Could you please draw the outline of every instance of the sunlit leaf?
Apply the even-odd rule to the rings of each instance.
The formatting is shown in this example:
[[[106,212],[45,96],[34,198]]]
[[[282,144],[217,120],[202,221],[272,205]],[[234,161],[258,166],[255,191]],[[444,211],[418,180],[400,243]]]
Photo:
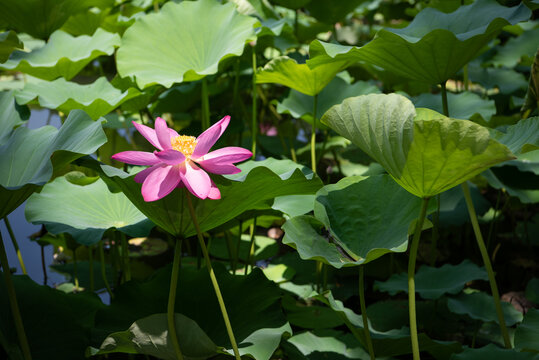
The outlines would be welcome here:
[[[398,183],[414,195],[421,197],[430,197],[440,193],[469,179],[493,165],[514,158],[509,149],[491,138],[487,129],[466,120],[451,119],[430,110],[416,111],[410,101],[402,96],[393,94],[388,95],[372,94],[346,99],[342,104],[334,106],[320,119],[340,134],[349,139],[383,166]]]
[[[103,234],[108,228],[116,228],[131,236],[147,236],[153,225],[127,198],[123,193],[111,193],[103,181],[99,180],[88,185],[82,186],[73,184],[64,177],[58,177],[52,182],[45,185],[40,193],[35,193],[28,199],[25,209],[26,220],[36,224],[45,224],[48,230],[55,234],[66,232],[70,233],[76,241],[84,245],[91,245],[100,241]]]
[[[365,349],[362,348],[352,334],[335,331],[327,331],[321,334],[313,332],[305,332],[297,334],[286,340],[290,343],[303,355],[310,359],[309,355],[318,354],[325,357],[338,360],[345,359],[367,359],[369,356]]]
[[[72,78],[94,59],[102,55],[111,55],[116,47],[120,45],[120,38],[118,34],[114,34],[98,29],[91,37],[86,35],[74,37],[64,32],[59,30],[52,34],[47,44],[30,52],[16,51],[12,53],[8,61],[0,65],[0,69],[20,71],[32,76],[47,80],[53,80],[59,77],[63,77],[68,80]]]
[[[74,109],[82,109],[94,120],[107,114],[125,102],[141,94],[137,89],[131,88],[123,92],[110,84],[105,77],[100,77],[93,84],[83,85],[67,81],[62,78],[57,79],[53,81],[46,81],[33,78],[28,79],[27,83],[23,89],[16,92],[15,96],[19,104],[26,104],[36,99],[40,106],[47,108],[54,109],[67,113]]]
[[[457,297],[448,299],[448,309],[454,313],[467,315],[472,318],[486,322],[499,322],[496,312],[494,302],[491,296],[483,292],[478,292],[470,294],[462,294]],[[523,315],[510,304],[506,302],[502,302],[502,306],[505,322],[508,327],[522,321]]]
[[[314,41],[310,46],[313,67],[335,61],[347,61],[351,63],[361,61],[381,67],[400,76],[432,84],[438,84],[447,80],[478,54],[481,49],[498,33],[503,26],[526,20],[530,17],[531,11],[523,4],[510,8],[500,5],[496,2],[487,0],[479,0],[469,5],[461,6],[454,12],[448,14],[430,7],[423,9],[405,29],[383,29],[378,32],[374,40],[362,47],[345,46]],[[480,12],[480,17],[476,16]]]
[[[224,5],[212,0],[203,0],[195,2],[166,3],[158,13],[148,15],[140,19],[126,31],[122,39],[122,45],[117,53],[117,65],[119,74],[123,77],[134,76],[139,87],[143,88],[157,83],[169,88],[173,83],[196,80],[217,72],[219,63],[228,57],[241,55],[246,42],[255,40],[253,25],[258,21],[251,17],[241,15],[236,12],[234,4],[229,3]]]
[[[446,264],[439,268],[436,268],[424,265],[419,268],[415,275],[416,291],[423,299],[436,299],[445,294],[457,294],[463,289],[466,283],[475,280],[489,280],[486,271],[468,260],[465,260],[458,265],[454,265]],[[393,274],[386,282],[375,281],[374,288],[380,291],[387,292],[391,295],[395,295],[399,292],[408,292],[407,273]]]

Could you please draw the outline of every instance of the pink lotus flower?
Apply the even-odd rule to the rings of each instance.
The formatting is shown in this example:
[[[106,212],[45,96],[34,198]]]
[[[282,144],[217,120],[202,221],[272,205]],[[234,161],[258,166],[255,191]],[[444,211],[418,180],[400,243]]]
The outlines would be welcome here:
[[[197,137],[180,135],[174,130],[168,127],[165,120],[159,117],[155,120],[155,130],[147,126],[133,122],[136,129],[154,146],[160,150],[152,152],[126,151],[115,154],[111,158],[128,164],[150,166],[136,174],[134,180],[142,185],[142,195],[145,201],[149,202],[158,200],[164,197],[177,187],[185,187],[194,195],[202,199],[220,199],[220,192],[206,172],[217,174],[234,174],[242,171],[232,164],[250,158],[253,154],[248,150],[238,147],[226,147],[207,153],[220,137],[230,122],[230,116],[226,116]]]

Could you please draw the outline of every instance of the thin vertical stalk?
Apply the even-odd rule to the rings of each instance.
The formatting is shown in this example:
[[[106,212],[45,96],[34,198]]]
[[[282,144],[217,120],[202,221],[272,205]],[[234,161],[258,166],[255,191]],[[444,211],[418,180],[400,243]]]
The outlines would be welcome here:
[[[491,262],[484,242],[482,236],[474,206],[472,200],[467,182],[462,183],[462,189],[464,194],[473,229],[476,239],[488,276],[492,294],[499,322],[500,328],[504,341],[505,347],[509,349],[512,348],[509,336],[505,322],[499,294]]]
[[[225,305],[210,259],[196,215],[192,202],[190,193],[186,190],[186,194],[189,211],[197,233],[198,240],[204,256],[206,264],[215,293],[218,300],[227,331],[235,356],[236,360],[241,360],[240,354],[237,345],[230,321],[228,315]]]
[[[17,300],[14,285],[12,279],[9,265],[1,233],[0,234],[0,264],[3,272],[11,310],[18,338],[23,354],[24,360],[30,360],[32,359],[30,350],[24,327]]]
[[[90,292],[94,292],[95,286],[94,275],[93,252],[93,248],[92,246],[88,246],[87,248],[88,252],[89,268],[89,278],[90,282],[89,287]]]
[[[359,292],[361,313],[366,341],[367,342],[367,346],[371,360],[375,360],[375,358],[373,346],[368,323],[368,319],[366,309],[364,282],[365,275],[364,274],[364,269],[365,265],[359,265]]]
[[[126,238],[126,235],[122,232],[120,232],[121,241],[123,270],[124,276],[125,281],[130,281],[131,279],[130,263],[129,258],[129,247],[128,242]]]
[[[429,198],[423,198],[422,205],[419,217],[417,221],[415,230],[410,249],[408,268],[408,288],[409,308],[410,330],[412,346],[413,360],[419,360],[420,356],[418,339],[416,315],[415,296],[415,281],[414,277],[417,254],[420,237],[428,205]]]
[[[27,273],[25,265],[23,261],[22,255],[15,236],[7,216],[4,216],[4,221],[10,237],[13,245],[16,251],[17,256],[23,273],[25,275],[27,275]]]
[[[248,272],[248,267],[251,266],[251,272],[255,264],[254,263],[255,241],[255,236],[256,224],[257,218],[255,217],[252,224],[250,226],[250,242],[247,259],[244,272],[246,276]]]
[[[312,125],[311,142],[311,156],[312,170],[315,174],[317,173],[316,168],[316,130],[317,114],[316,114],[318,98],[318,94],[315,94],[313,100],[313,121]]]
[[[442,99],[443,111],[445,116],[449,117],[448,103],[446,86],[446,82],[443,82],[439,85],[441,85],[441,91]]]
[[[205,76],[202,80],[202,129],[205,130],[209,128],[210,126],[210,118],[209,99],[209,95],[208,91],[207,80]]]
[[[258,126],[257,121],[257,94],[256,73],[257,69],[256,52],[256,45],[251,46],[252,50],[252,68],[253,72],[252,81],[252,122],[251,126],[252,140],[252,158],[255,159],[256,155],[256,143]]]
[[[99,250],[100,261],[101,273],[103,281],[111,299],[115,298],[114,297],[109,283],[107,278],[106,271],[105,261],[104,250],[104,244],[103,240],[101,240],[98,246]]]
[[[44,277],[43,281],[43,285],[47,285],[47,281],[48,279],[46,267],[45,261],[44,246],[45,245],[40,245],[41,255],[41,260],[43,276]]]
[[[175,315],[175,301],[181,261],[181,251],[182,243],[183,239],[180,238],[176,240],[174,253],[174,257],[171,278],[169,289],[169,295],[167,309],[167,319],[169,335],[177,358],[179,360],[183,360],[183,355],[178,341],[176,328]]]

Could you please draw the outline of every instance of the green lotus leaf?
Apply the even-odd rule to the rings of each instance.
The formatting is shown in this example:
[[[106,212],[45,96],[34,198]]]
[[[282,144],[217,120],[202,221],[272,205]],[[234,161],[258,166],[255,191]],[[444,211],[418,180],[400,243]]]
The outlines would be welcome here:
[[[503,94],[510,94],[518,90],[527,88],[528,84],[523,74],[512,69],[496,68],[488,68],[482,67],[478,64],[472,62],[468,64],[468,72],[469,80],[475,83],[478,83],[487,89],[499,88],[500,92]]]
[[[379,93],[380,91],[376,86],[363,81],[359,81],[353,84],[350,84],[340,77],[337,76],[322,90],[318,96],[316,113],[319,117],[327,111],[332,106],[340,103],[345,99],[349,97],[374,93]],[[314,103],[313,97],[301,93],[295,90],[291,90],[288,96],[281,102],[277,103],[277,111],[280,113],[286,113],[290,114],[295,118],[303,118],[308,121],[312,122],[312,115]]]
[[[533,204],[539,202],[539,190],[535,189],[528,189],[508,184],[506,184],[507,178],[502,179],[501,176],[496,175],[492,170],[493,169],[489,169],[484,172],[481,175],[488,181],[489,185],[496,189],[502,189],[508,193],[511,196],[517,197],[522,203],[527,204]]]
[[[105,8],[113,5],[114,0],[27,0],[23,1],[13,0],[4,0],[2,3],[3,10],[0,14],[0,22],[7,24],[9,28],[14,29],[21,33],[27,33],[34,37],[45,39],[62,26],[70,16],[85,11],[90,8],[94,7]]]
[[[123,92],[110,84],[105,77],[100,77],[93,84],[83,85],[67,81],[62,78],[57,79],[53,81],[48,81],[30,78],[24,88],[16,92],[15,96],[19,104],[26,104],[36,99],[40,106],[61,111],[67,113],[74,109],[80,109],[85,111],[91,118],[95,120],[107,114],[125,102],[136,97],[142,95],[136,88],[130,88]]]
[[[423,9],[405,29],[383,29],[378,32],[374,40],[362,47],[343,46],[336,44],[329,44],[316,41],[311,44],[312,67],[321,66],[335,61],[352,63],[361,61],[381,67],[397,75],[431,84],[438,84],[446,81],[478,54],[480,50],[492,40],[502,27],[529,19],[531,11],[523,4],[510,8],[489,0],[479,0],[469,5],[459,7],[455,12],[448,14],[430,7]],[[481,14],[480,18],[475,14]]]
[[[7,61],[0,65],[0,69],[9,70],[20,71],[32,76],[47,80],[53,80],[59,77],[63,77],[68,80],[72,78],[94,59],[102,55],[111,55],[116,47],[120,46],[120,38],[118,34],[113,34],[99,29],[91,36],[82,36],[74,37],[60,30],[52,34],[47,44],[30,52],[17,51],[13,52]]]
[[[89,355],[100,355],[114,353],[143,354],[153,356],[160,359],[177,360],[175,350],[169,338],[167,318],[167,314],[154,314],[136,321],[125,331],[116,332],[109,335],[103,342],[99,349],[91,349]],[[213,342],[199,326],[196,322],[185,316],[177,313],[175,316],[175,321],[177,332],[177,338],[184,360],[204,360],[217,354],[218,347]]]
[[[291,334],[291,328],[283,314],[280,305],[281,292],[277,285],[267,279],[261,270],[256,267],[249,275],[233,276],[221,264],[217,263],[214,268],[239,348],[242,355],[248,355],[258,360],[268,360],[279,345],[282,335]],[[166,310],[171,270],[171,266],[167,266],[156,271],[149,280],[142,282],[129,282],[122,285],[115,290],[115,297],[108,308],[100,310],[95,317],[96,321],[94,332],[97,346],[111,333],[126,330],[135,320]],[[179,286],[177,291],[175,312],[182,314],[195,321],[198,325],[215,344],[232,355],[230,343],[215,294],[206,269],[197,269],[184,266],[179,274]]]
[[[516,155],[539,149],[539,116],[534,117],[521,120],[514,125],[507,127],[506,132],[493,131],[493,137],[501,143],[505,145]]]
[[[308,11],[310,15],[322,22],[332,25],[343,20],[350,13],[358,7],[361,3],[367,0],[355,0],[332,2],[324,0],[313,0],[306,4],[304,8]]]
[[[49,181],[53,172],[53,164],[50,156],[54,154],[54,167],[60,167],[83,155],[93,153],[107,141],[100,122],[92,121],[82,110],[74,110],[68,116],[62,127],[58,130],[52,126],[46,126],[33,130],[26,127],[18,127],[7,141],[0,146],[0,167],[5,170],[0,173],[0,194],[4,200],[0,209],[1,218],[5,216],[19,205],[34,191],[36,186],[42,185]]]
[[[308,213],[314,209],[314,205],[315,195],[289,195],[275,198],[272,209],[280,211],[290,217],[300,216]]]
[[[486,271],[468,260],[464,260],[463,262],[457,265],[446,264],[439,268],[430,267],[425,265],[419,268],[415,275],[416,285],[416,291],[423,299],[437,299],[446,294],[456,294],[460,292],[468,282],[475,280],[489,280]],[[387,292],[391,295],[395,295],[399,292],[408,292],[407,281],[407,275],[404,273],[392,275],[388,280],[384,282],[376,281],[374,287],[377,290]]]
[[[142,17],[126,31],[122,39],[122,44],[117,53],[117,61],[118,73],[123,77],[134,76],[139,87],[143,88],[157,83],[169,88],[174,83],[198,80],[205,76],[217,73],[219,62],[229,57],[242,55],[245,42],[255,40],[254,26],[258,21],[251,17],[241,15],[236,12],[234,4],[230,3],[222,5],[212,0],[203,0],[195,2],[166,3],[158,13]]]
[[[12,30],[0,33],[0,64],[6,61],[14,50],[23,48],[23,44],[17,36],[17,34]]]
[[[469,179],[493,165],[514,158],[509,149],[491,138],[487,129],[469,121],[447,118],[431,110],[415,110],[411,102],[402,96],[393,94],[386,95],[372,94],[347,99],[340,104],[333,107],[325,113],[321,120],[343,136],[349,139],[383,166],[398,183],[414,195],[421,197],[431,197],[459,184]]]
[[[22,125],[24,122],[22,116],[23,111],[24,107],[17,106],[12,90],[8,92],[0,92],[0,145],[4,143],[9,138],[13,131],[15,127]]]
[[[448,306],[449,310],[457,314],[467,315],[473,319],[480,320],[486,322],[494,322],[499,323],[495,308],[494,302],[491,296],[483,292],[476,292],[469,294],[462,294],[457,297],[448,299]],[[523,315],[510,304],[506,302],[502,302],[502,308],[504,315],[505,322],[507,326],[512,326],[517,323],[522,321]]]
[[[100,180],[85,186],[76,185],[70,182],[64,177],[58,177],[52,182],[45,185],[40,193],[35,193],[28,199],[25,209],[25,215],[27,220],[35,224],[45,224],[48,230],[54,234],[65,232],[70,233],[76,241],[84,245],[92,245],[100,241],[103,234],[108,228],[115,228],[131,236],[147,236],[153,225],[127,198],[123,193],[111,193],[104,182]]]
[[[537,39],[539,36],[539,27],[534,29],[526,31],[518,37],[509,39],[504,45],[498,48],[498,53],[488,62],[494,65],[509,68],[513,68],[522,61],[525,63],[523,64],[527,66],[531,65],[531,61],[538,49]],[[526,58],[527,58],[527,61],[523,61]]]
[[[487,100],[472,92],[463,92],[458,94],[450,93],[447,94],[449,113],[452,118],[459,119],[470,119],[477,113],[484,121],[489,122],[491,118],[496,112],[496,108],[494,100]],[[424,93],[412,99],[412,100],[416,108],[428,108],[434,110],[439,113],[443,113],[443,108],[441,96],[437,94]]]
[[[274,3],[287,8],[296,10],[302,8],[312,0],[272,0],[272,3]]]
[[[539,355],[533,353],[525,352],[519,352],[512,349],[503,349],[493,344],[489,344],[485,346],[478,349],[470,348],[466,348],[462,353],[451,355],[451,360],[504,360],[508,359],[515,360],[539,360]]]
[[[298,64],[294,59],[284,56],[273,59],[265,65],[263,69],[259,69],[256,74],[256,83],[275,83],[286,86],[306,95],[313,96],[319,94],[330,82],[335,76],[339,72],[343,69],[343,62],[333,62],[326,65],[321,65],[313,69],[307,64]]]
[[[531,308],[526,313],[522,322],[517,328],[514,338],[515,348],[522,351],[528,351],[539,352],[539,344],[537,343],[537,339],[539,335],[539,310]],[[539,357],[539,355],[535,356]]]
[[[324,358],[329,358],[338,360],[345,359],[369,359],[369,354],[358,343],[352,334],[340,332],[341,331],[331,330],[318,334],[315,332],[305,332],[294,335],[286,341],[295,347],[301,354],[305,356],[305,359],[309,359],[311,354],[323,354]]]
[[[192,197],[198,220],[202,231],[208,231],[231,220],[246,211],[255,210],[271,209],[271,205],[275,197],[296,194],[313,194],[322,186],[321,181],[306,168],[289,160],[279,160],[269,159],[265,161],[249,161],[238,166],[243,171],[228,178],[212,176],[221,193],[221,199],[217,201],[205,201]],[[108,184],[120,189],[138,209],[157,225],[173,235],[187,237],[196,234],[187,206],[184,189],[177,189],[163,199],[153,202],[144,202],[141,193],[141,185],[133,181],[133,176],[115,168],[104,165],[100,166],[97,162],[88,159],[80,164],[92,168],[100,173],[102,177]]]

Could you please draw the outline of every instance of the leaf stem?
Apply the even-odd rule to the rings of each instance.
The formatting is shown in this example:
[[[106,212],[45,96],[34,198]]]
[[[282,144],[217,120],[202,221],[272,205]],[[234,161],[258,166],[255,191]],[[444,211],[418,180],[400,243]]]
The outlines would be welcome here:
[[[111,299],[115,298],[114,297],[109,283],[107,278],[106,271],[105,261],[104,250],[104,244],[103,240],[101,240],[99,246],[98,245],[99,251],[100,261],[101,273],[103,281]]]
[[[415,298],[415,281],[414,277],[417,254],[419,243],[421,233],[428,206],[429,198],[423,198],[422,205],[419,217],[417,221],[415,230],[410,249],[408,268],[408,289],[409,307],[410,331],[412,346],[413,360],[419,360],[420,357],[417,328]]]
[[[369,353],[371,360],[375,360],[374,350],[370,333],[367,314],[366,309],[365,295],[364,286],[364,277],[365,279],[364,270],[365,265],[359,265],[359,292],[361,313],[366,341]]]
[[[43,285],[47,285],[47,281],[48,279],[46,267],[45,261],[44,246],[45,245],[40,245],[41,251],[41,258],[42,270],[44,278],[43,281]]]
[[[210,118],[209,97],[208,89],[207,80],[205,76],[202,80],[202,129],[205,130],[209,128],[210,126]]]
[[[19,247],[15,236],[7,216],[5,216],[4,219],[5,224],[14,247],[15,248],[19,263],[20,263],[22,271],[24,275],[27,275],[27,273],[25,265],[23,261],[22,254]]]
[[[510,339],[505,322],[498,289],[496,283],[495,276],[485,244],[483,240],[477,217],[467,182],[462,183],[462,187],[475,236],[485,267],[487,271],[492,294],[499,322],[500,328],[504,341],[505,347],[509,349],[512,348]]]
[[[198,240],[204,256],[206,264],[215,293],[218,300],[227,331],[235,356],[236,360],[241,360],[240,354],[237,345],[230,321],[228,315],[224,302],[209,256],[198,222],[192,202],[190,193],[186,190],[187,201],[190,214],[197,233]]]
[[[318,98],[318,94],[315,94],[313,98],[313,121],[312,125],[311,142],[311,156],[312,170],[315,174],[317,173],[316,168],[316,135],[316,126],[317,116],[316,114]]]
[[[23,354],[24,360],[30,360],[32,359],[30,350],[24,327],[17,300],[14,285],[12,279],[9,265],[1,233],[0,234],[0,264],[2,268],[6,285],[11,311],[15,325],[16,331]]]
[[[250,226],[250,243],[248,253],[244,274],[247,275],[248,271],[248,267],[251,266],[251,271],[253,270],[254,264],[255,242],[255,238],[256,222],[257,218],[255,217],[252,224]]]
[[[176,329],[175,312],[175,301],[180,267],[181,261],[181,250],[183,239],[180,238],[176,240],[174,253],[174,257],[171,278],[169,290],[169,295],[167,309],[167,318],[169,335],[177,358],[179,360],[183,360],[183,355],[178,341]]]
[[[443,111],[445,116],[449,117],[448,103],[446,86],[446,82],[443,82],[439,85],[441,85],[441,91],[442,99]]]
[[[95,286],[94,276],[93,251],[93,247],[91,246],[87,246],[88,255],[89,267],[89,278],[90,282],[89,287],[90,292],[94,292]]]
[[[257,92],[256,73],[257,69],[256,50],[256,45],[251,46],[252,50],[252,68],[253,72],[252,81],[252,122],[251,126],[252,140],[252,158],[255,159],[256,155],[256,145],[258,125],[257,122]]]

